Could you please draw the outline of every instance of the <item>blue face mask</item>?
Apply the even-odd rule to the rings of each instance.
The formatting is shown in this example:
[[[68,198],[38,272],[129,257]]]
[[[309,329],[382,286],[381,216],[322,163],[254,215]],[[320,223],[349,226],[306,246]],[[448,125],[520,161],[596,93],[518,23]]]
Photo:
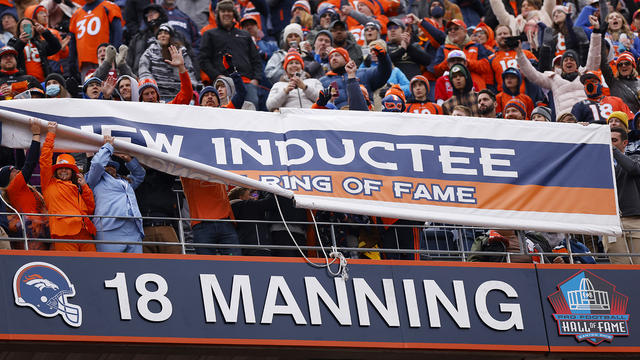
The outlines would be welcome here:
[[[444,8],[440,6],[436,6],[432,8],[430,12],[431,16],[435,18],[440,18],[444,16]]]
[[[46,86],[46,95],[50,97],[54,97],[58,95],[60,92],[60,85],[58,84],[51,84]]]

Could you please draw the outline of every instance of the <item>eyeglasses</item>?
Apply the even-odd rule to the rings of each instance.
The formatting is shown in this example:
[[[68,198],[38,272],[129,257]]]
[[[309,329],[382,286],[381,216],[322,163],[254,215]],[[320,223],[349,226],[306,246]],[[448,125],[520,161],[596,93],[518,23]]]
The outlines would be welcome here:
[[[631,66],[631,63],[626,61],[624,61],[619,63],[618,62],[618,67],[622,67]]]
[[[446,29],[447,33],[455,31],[458,31],[462,29],[461,27],[453,26],[451,27],[450,27]]]

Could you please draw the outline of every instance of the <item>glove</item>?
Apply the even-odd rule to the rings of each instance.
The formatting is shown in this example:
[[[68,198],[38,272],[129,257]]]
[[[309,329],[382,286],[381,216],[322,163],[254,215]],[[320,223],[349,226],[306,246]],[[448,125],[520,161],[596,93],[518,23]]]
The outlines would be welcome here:
[[[380,56],[384,56],[386,54],[386,50],[381,46],[382,45],[376,44],[369,49],[374,52],[379,59]]]
[[[316,102],[317,105],[322,107],[326,106],[329,101],[330,101],[332,97],[331,92],[331,87],[327,87],[319,91],[319,96]]]
[[[223,59],[222,62],[224,67],[227,72],[234,72],[235,70],[234,64],[233,63],[232,56],[230,53],[226,53],[223,55]]]
[[[603,22],[605,23],[600,24],[600,28],[598,29],[593,28],[593,33],[595,33],[606,34],[608,29],[608,22]]]

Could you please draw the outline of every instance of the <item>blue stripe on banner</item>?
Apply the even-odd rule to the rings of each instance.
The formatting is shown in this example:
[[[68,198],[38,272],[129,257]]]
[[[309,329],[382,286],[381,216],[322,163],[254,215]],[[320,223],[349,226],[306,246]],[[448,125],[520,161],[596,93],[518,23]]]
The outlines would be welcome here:
[[[184,136],[178,156],[229,171],[348,171],[393,176],[439,179],[453,181],[471,181],[520,185],[530,185],[612,189],[614,181],[611,169],[610,146],[603,144],[580,144],[463,138],[458,137],[403,136],[368,132],[301,130],[288,131],[284,134],[267,132],[227,130],[211,130],[142,123],[111,117],[65,117],[14,109],[0,106],[2,109],[61,123],[76,128],[91,125],[94,132],[99,133],[102,125],[119,125],[132,127],[134,132],[112,131],[112,136],[129,137],[136,144],[150,147],[140,131],[146,130],[152,139],[158,143],[158,132],[165,135],[169,144],[177,136]],[[293,163],[287,166],[281,155],[286,147],[286,156]],[[351,150],[345,158],[345,149]]]

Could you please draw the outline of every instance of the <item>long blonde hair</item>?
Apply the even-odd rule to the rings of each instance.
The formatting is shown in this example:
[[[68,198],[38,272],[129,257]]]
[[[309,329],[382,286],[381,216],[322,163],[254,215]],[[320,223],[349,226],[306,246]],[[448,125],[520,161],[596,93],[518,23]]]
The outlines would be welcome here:
[[[622,20],[623,24],[620,30],[613,31],[609,28],[608,33],[613,41],[619,41],[619,38],[622,33],[626,34],[629,39],[633,43],[636,36],[632,30],[631,30],[629,25],[624,17],[621,13],[615,11],[610,13],[607,17],[607,22],[610,22],[609,17],[614,14],[618,15]]]

